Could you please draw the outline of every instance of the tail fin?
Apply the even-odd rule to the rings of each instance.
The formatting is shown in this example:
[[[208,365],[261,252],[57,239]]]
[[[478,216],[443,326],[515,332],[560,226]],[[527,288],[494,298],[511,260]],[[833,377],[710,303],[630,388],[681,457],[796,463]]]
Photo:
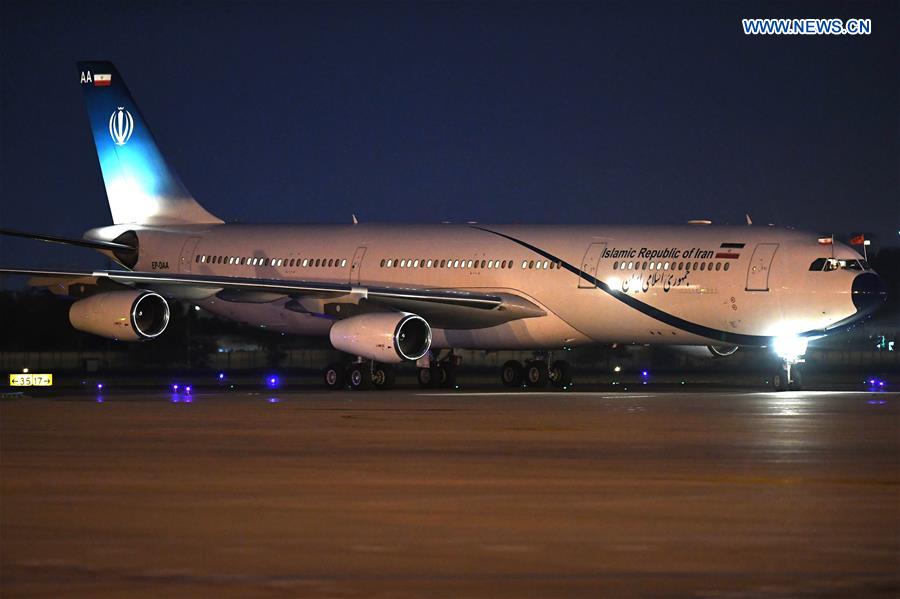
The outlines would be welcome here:
[[[78,62],[81,84],[114,224],[161,224],[222,223],[222,221],[205,210],[191,195],[162,155],[142,115],[121,76],[110,61]]]

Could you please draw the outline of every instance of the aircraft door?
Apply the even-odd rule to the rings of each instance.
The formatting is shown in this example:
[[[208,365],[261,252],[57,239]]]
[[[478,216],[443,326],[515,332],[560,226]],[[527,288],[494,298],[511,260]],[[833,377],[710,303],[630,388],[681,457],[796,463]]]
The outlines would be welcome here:
[[[194,256],[196,248],[201,238],[199,237],[189,237],[183,246],[180,259],[179,269],[181,273],[191,273],[192,265],[194,262]]]
[[[746,285],[746,291],[769,291],[768,281],[772,262],[775,254],[779,246],[777,243],[759,243],[756,247],[753,253],[748,270]]]
[[[585,253],[581,265],[581,271],[594,280],[585,280],[585,278],[578,276],[578,288],[596,288],[596,280],[598,265],[602,254],[608,245],[605,241],[600,243],[594,243],[590,244]]]
[[[358,285],[360,282],[360,275],[363,259],[367,248],[363,246],[359,246],[355,252],[351,264],[349,283]]]

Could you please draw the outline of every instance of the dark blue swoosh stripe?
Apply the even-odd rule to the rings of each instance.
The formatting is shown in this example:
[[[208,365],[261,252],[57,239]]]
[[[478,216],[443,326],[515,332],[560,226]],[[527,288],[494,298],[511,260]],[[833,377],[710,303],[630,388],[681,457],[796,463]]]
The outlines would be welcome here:
[[[650,317],[680,330],[728,344],[765,346],[771,344],[774,338],[770,336],[751,335],[727,332],[688,321],[647,304],[631,296],[611,288],[605,283],[561,259],[531,244],[502,233],[474,225],[473,228],[505,238],[531,250],[542,256],[559,264],[564,268],[621,302]],[[809,336],[821,333],[811,331],[802,335]]]

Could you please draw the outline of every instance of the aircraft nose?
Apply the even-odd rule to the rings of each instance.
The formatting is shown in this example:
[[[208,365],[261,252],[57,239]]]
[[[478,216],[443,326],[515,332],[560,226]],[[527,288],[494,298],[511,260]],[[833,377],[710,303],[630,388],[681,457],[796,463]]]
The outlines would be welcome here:
[[[885,301],[887,296],[887,291],[885,286],[880,277],[874,273],[862,273],[855,277],[852,284],[851,295],[853,303],[858,311],[868,313],[873,311]]]

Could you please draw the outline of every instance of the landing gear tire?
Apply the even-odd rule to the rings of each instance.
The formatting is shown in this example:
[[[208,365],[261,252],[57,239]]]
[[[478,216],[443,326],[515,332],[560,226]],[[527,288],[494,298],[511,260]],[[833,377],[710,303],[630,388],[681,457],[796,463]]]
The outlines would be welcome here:
[[[377,390],[384,390],[392,388],[394,386],[396,378],[396,371],[392,366],[376,363],[373,367],[371,373],[372,383]]]
[[[372,384],[372,379],[370,366],[365,363],[355,363],[348,369],[348,379],[351,389],[356,390],[364,390],[369,388]]]
[[[571,366],[568,362],[560,360],[553,363],[550,368],[548,374],[550,382],[554,387],[563,388],[567,388],[571,386],[572,382]]]
[[[783,391],[787,390],[788,386],[788,374],[786,369],[780,369],[775,372],[772,378],[772,386],[775,391]]]
[[[337,390],[343,387],[345,382],[345,374],[346,369],[344,365],[337,363],[333,363],[326,367],[323,372],[323,376],[326,387],[331,390]]]
[[[420,386],[424,388],[429,388],[433,387],[433,382],[436,378],[435,376],[434,369],[430,367],[419,367],[417,373],[417,379]]]
[[[773,388],[777,391],[787,391],[785,390],[797,391],[802,390],[802,381],[800,372],[796,365],[789,368],[785,367],[780,368],[773,376],[772,382]]]
[[[547,386],[549,382],[549,371],[546,363],[542,360],[534,360],[525,365],[525,381],[528,386],[534,388],[543,388]]]
[[[506,387],[519,387],[522,383],[524,373],[522,364],[520,362],[513,360],[505,362],[501,369],[501,380]]]

